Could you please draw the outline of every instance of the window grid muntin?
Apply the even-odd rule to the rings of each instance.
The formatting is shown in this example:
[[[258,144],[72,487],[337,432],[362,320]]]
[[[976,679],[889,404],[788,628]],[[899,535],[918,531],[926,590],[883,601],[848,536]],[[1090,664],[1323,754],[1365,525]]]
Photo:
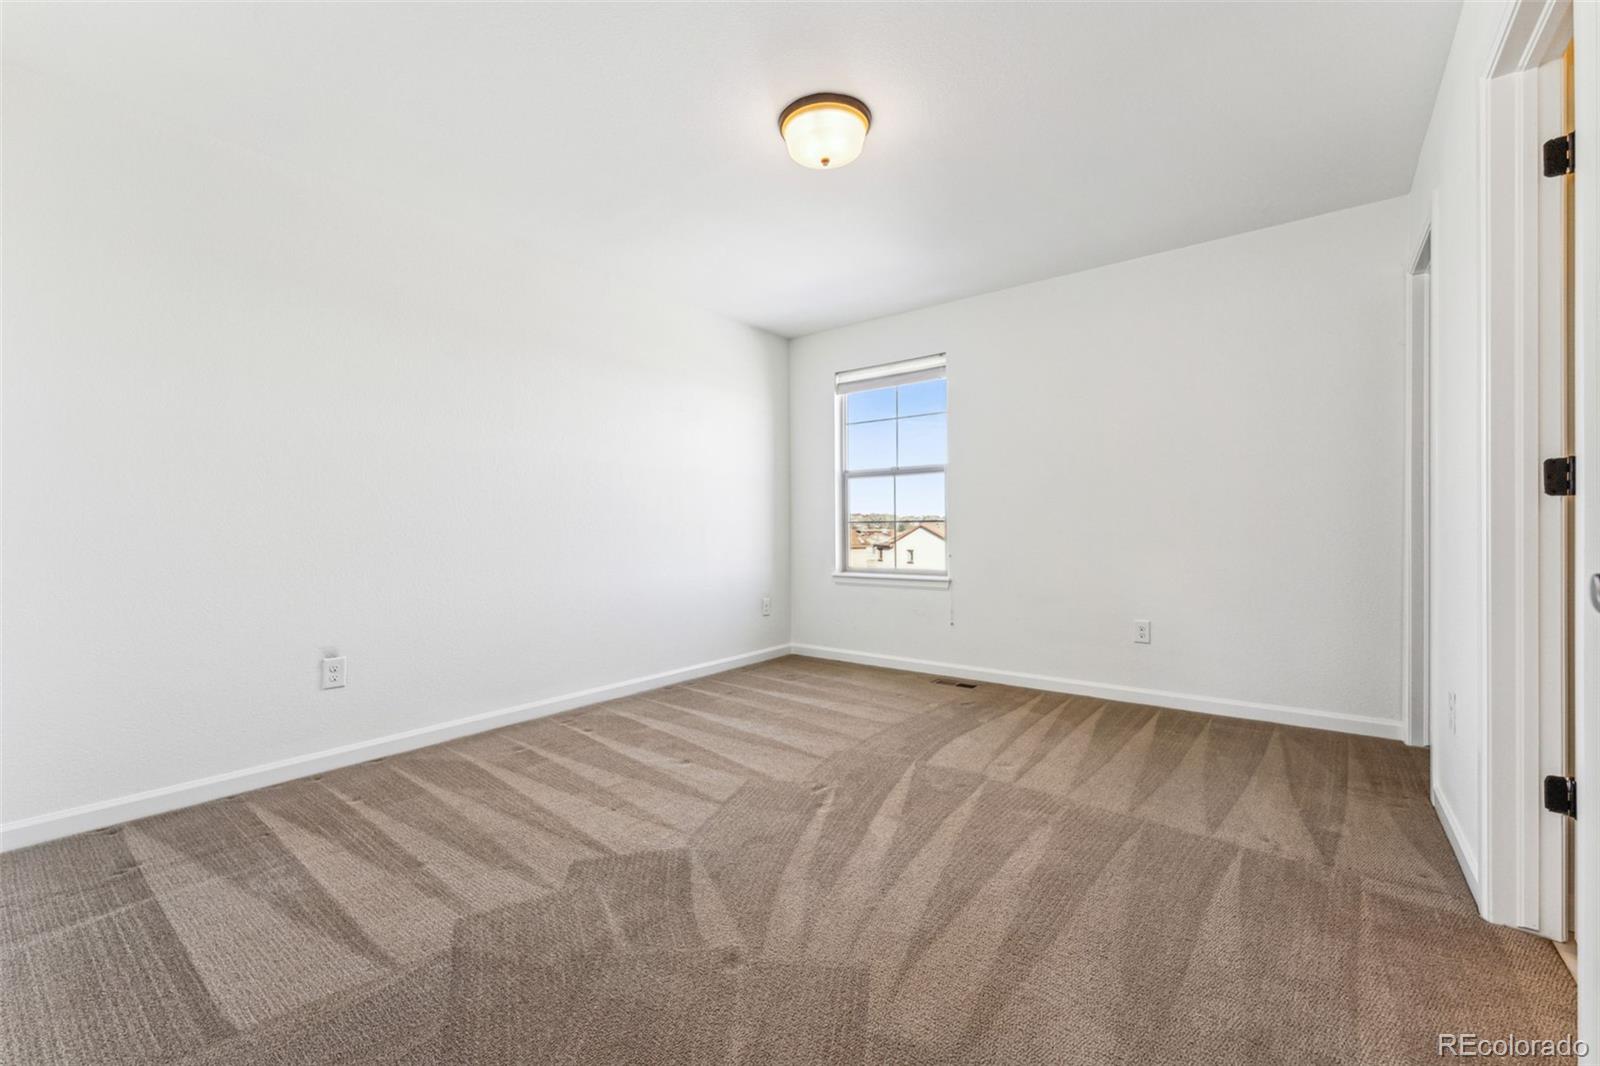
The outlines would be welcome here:
[[[921,520],[901,521],[898,493],[900,477],[934,474],[941,474],[942,517],[938,520],[944,525],[946,545],[948,541],[948,385],[942,407],[934,411],[925,410],[903,415],[900,410],[900,388],[930,380],[947,381],[941,372],[937,377],[836,394],[839,415],[840,485],[843,519],[841,531],[841,572],[872,574],[885,570],[899,574],[898,552],[893,550],[902,524],[917,525]],[[853,521],[849,503],[851,481],[870,477],[890,477],[890,565],[883,567],[850,567],[851,531],[869,524]],[[945,462],[904,467],[898,465],[900,446],[899,421],[937,415],[946,416]],[[850,470],[849,431],[851,427],[885,422],[896,422],[894,438],[895,467]],[[894,392],[894,416],[849,421],[849,401],[851,396],[881,390]],[[932,577],[948,575],[948,557],[944,569],[907,568],[906,572]]]

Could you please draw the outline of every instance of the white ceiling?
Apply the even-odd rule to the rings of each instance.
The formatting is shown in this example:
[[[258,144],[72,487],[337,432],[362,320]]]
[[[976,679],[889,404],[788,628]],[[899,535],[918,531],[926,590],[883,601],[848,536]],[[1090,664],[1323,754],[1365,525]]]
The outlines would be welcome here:
[[[1400,194],[1407,191],[1459,9],[1457,3],[1357,3],[407,5],[6,5],[5,56],[114,94],[130,105],[264,154],[288,168],[581,259],[783,335],[790,336],[1181,246]],[[876,120],[861,160],[839,172],[808,172],[789,161],[776,131],[776,114],[791,98],[823,89],[862,96]]]

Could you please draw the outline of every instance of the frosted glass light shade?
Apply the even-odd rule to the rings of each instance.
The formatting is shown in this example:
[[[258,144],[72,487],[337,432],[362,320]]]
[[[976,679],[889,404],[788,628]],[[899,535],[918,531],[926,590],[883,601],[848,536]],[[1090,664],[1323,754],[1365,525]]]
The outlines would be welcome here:
[[[871,121],[870,112],[860,100],[838,94],[822,93],[802,98],[789,105],[780,116],[780,130],[792,159],[798,164],[813,169],[837,169],[850,163],[860,155]]]

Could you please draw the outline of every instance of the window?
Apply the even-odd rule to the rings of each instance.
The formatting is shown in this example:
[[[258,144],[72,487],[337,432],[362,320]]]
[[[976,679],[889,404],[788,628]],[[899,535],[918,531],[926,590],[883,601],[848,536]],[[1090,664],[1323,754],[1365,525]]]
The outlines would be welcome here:
[[[840,429],[841,571],[891,577],[945,577],[947,528],[945,494],[947,451],[947,388],[944,356],[940,355],[836,374]]]

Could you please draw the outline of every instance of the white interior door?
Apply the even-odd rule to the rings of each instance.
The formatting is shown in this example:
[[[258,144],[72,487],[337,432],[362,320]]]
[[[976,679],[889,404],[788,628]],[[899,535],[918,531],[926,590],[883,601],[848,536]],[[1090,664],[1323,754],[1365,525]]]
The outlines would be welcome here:
[[[1575,842],[1575,925],[1579,949],[1578,965],[1579,1035],[1589,1046],[1585,1062],[1600,1063],[1600,897],[1600,824],[1594,797],[1600,794],[1600,477],[1593,476],[1600,471],[1600,167],[1595,166],[1595,147],[1600,145],[1600,74],[1600,4],[1573,4],[1574,52],[1574,114],[1577,146],[1574,185],[1574,381],[1576,400],[1574,419],[1577,463],[1575,595],[1580,605],[1575,613],[1575,763],[1580,809],[1573,826]]]

